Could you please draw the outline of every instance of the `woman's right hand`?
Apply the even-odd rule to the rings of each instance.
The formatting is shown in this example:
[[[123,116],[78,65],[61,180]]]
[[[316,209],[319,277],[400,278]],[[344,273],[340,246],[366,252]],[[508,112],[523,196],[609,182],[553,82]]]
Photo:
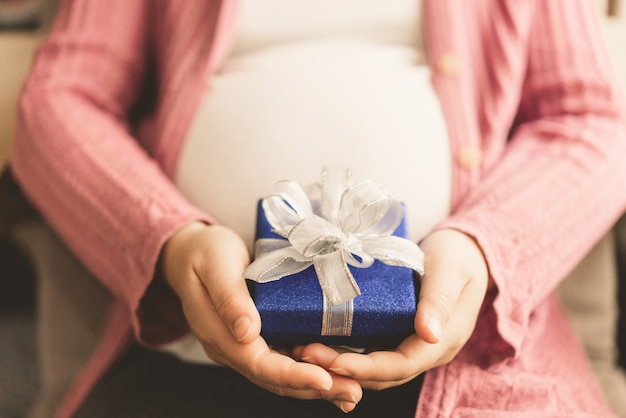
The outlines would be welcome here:
[[[193,222],[178,230],[166,243],[161,254],[161,267],[164,278],[180,299],[189,325],[210,358],[234,369],[256,384],[278,394],[304,399],[322,398],[330,401],[345,412],[351,411],[362,396],[362,389],[355,380],[333,374],[316,365],[299,362],[270,348],[260,335],[261,323],[259,314],[250,296],[242,274],[250,261],[248,251],[244,243],[236,233],[226,227]]]

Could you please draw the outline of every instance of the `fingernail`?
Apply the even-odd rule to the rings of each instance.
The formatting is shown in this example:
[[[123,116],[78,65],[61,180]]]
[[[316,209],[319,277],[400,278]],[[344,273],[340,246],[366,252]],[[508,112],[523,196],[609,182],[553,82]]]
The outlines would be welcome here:
[[[329,368],[330,371],[337,374],[348,377],[351,377],[352,375],[350,372],[342,368]]]
[[[341,393],[337,398],[337,400],[342,401],[349,402],[355,404],[355,405],[359,403],[358,402],[352,393]]]
[[[332,387],[332,380],[325,383],[321,382],[317,382],[311,385],[311,386],[314,390],[325,391],[329,391]]]
[[[312,357],[308,356],[304,357],[303,356],[300,360],[303,362],[310,363],[312,363],[313,359]]]
[[[242,316],[235,321],[233,327],[233,335],[238,342],[243,341],[247,337],[250,332],[252,327],[252,323],[248,317]]]
[[[429,329],[438,341],[441,339],[442,331],[442,327],[440,322],[438,318],[432,315],[429,315],[426,321],[426,324]]]
[[[303,360],[301,357],[304,350],[304,347],[302,346],[297,346],[292,349],[292,354],[294,358],[298,359]]]
[[[332,403],[336,406],[344,413],[348,413],[355,409],[356,405],[357,404],[347,401],[336,400]]]

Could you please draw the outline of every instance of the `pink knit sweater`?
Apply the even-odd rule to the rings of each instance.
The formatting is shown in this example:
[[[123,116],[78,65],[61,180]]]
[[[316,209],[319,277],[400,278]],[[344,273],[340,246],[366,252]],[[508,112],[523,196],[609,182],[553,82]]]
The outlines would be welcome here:
[[[453,215],[439,227],[457,228],[476,238],[484,253],[499,292],[488,295],[473,337],[453,362],[428,372],[418,407],[418,417],[563,417],[597,417],[610,415],[590,374],[584,356],[551,292],[612,224],[626,205],[626,140],[622,105],[589,0],[424,0],[426,43],[435,86],[448,125],[453,164]],[[131,329],[140,341],[154,345],[173,340],[188,329],[170,291],[151,285],[160,248],[176,229],[195,218],[211,222],[210,216],[189,205],[171,182],[184,136],[204,89],[227,53],[237,0],[136,1],[118,0],[66,0],[54,29],[41,47],[20,102],[19,128],[11,167],[28,196],[75,253],[116,297],[106,332],[99,347],[56,414],[69,417],[125,346]]]

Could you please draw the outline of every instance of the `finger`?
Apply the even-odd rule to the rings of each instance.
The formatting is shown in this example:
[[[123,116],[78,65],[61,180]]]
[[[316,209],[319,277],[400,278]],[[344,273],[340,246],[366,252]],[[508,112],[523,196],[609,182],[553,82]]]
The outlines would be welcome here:
[[[320,343],[314,343],[303,347],[300,353],[300,357],[302,361],[309,363],[318,365],[323,368],[327,369],[335,358],[339,355],[339,352],[332,348],[327,346]]]
[[[301,360],[308,363],[318,365],[326,369],[329,367],[332,362],[340,353],[353,352],[355,351],[342,347],[330,347],[320,343],[314,343],[306,346],[298,347],[294,348],[294,355]]]
[[[415,329],[418,335],[424,339],[427,343],[436,343],[442,339],[445,325],[448,321],[453,311],[464,285],[451,279],[455,278],[455,273],[444,267],[430,265],[428,273],[423,276],[418,304],[415,319]]]
[[[242,343],[248,343],[252,341],[260,335],[261,325],[261,321],[260,316],[243,280],[238,281],[236,280],[217,280],[212,283],[210,293],[211,299],[221,319],[228,327],[235,340]]]
[[[207,289],[213,304],[219,315],[226,324],[236,341],[247,343],[252,341],[260,334],[261,320],[253,301],[248,291],[243,274],[248,259],[247,250],[239,238],[235,238],[232,231],[224,229],[212,229],[211,233],[215,236],[207,245],[206,262],[198,263],[195,272]],[[220,228],[214,226],[210,228]]]
[[[332,403],[339,408],[342,412],[347,413],[351,412],[355,409],[357,404],[356,403],[338,400],[333,400]]]
[[[332,402],[344,412],[348,412],[352,410],[361,399],[363,394],[362,389],[359,383],[353,379],[341,376],[331,374],[332,381],[332,385],[330,389],[316,393],[314,397],[318,397]],[[322,344],[313,344],[305,347],[302,351],[304,355],[302,359],[306,363],[296,363],[299,364],[306,365],[306,364],[324,367],[324,364],[329,364],[331,360],[338,354],[335,350]],[[301,392],[291,396],[302,397],[306,395]],[[319,359],[321,364],[315,364],[316,359]],[[268,364],[269,368],[273,366]]]
[[[357,381],[361,387],[365,389],[378,390],[386,389],[392,387],[401,385],[413,379],[415,376],[409,376],[397,379],[388,380],[389,376],[383,376],[370,372],[370,375],[382,380],[357,380],[363,376],[358,373],[355,375],[347,369],[339,367],[333,366],[333,362],[340,354],[345,353],[354,352],[349,350],[343,350],[337,351],[330,347],[319,344],[312,344],[303,348],[302,353],[302,360],[311,363],[316,364],[324,368],[339,374],[340,375],[349,375]],[[353,365],[362,372],[367,372],[361,369],[361,363],[357,363]],[[404,366],[399,366],[400,369]]]
[[[183,310],[192,331],[202,344],[209,357],[218,362],[230,366],[229,351],[242,344],[237,341],[228,327],[219,314],[214,306],[209,294],[203,283],[199,280],[193,280],[186,290],[185,296],[181,298]]]
[[[367,354],[345,353],[336,357],[327,369],[339,375],[349,377],[359,381],[392,381],[404,379],[410,377],[414,374],[412,369],[415,367],[408,358],[401,353],[397,352],[375,352]]]
[[[275,352],[265,352],[254,362],[247,363],[243,368],[243,374],[255,383],[277,394],[306,399],[318,398],[327,400],[332,402],[343,410],[350,410],[354,408],[349,405],[355,405],[362,399],[362,388],[355,380],[342,376],[333,375],[317,365],[299,362]],[[252,350],[256,349],[254,344],[245,345],[245,350]]]
[[[315,356],[316,360],[322,362],[332,358],[331,364],[323,364],[326,368],[334,373],[355,379],[365,388],[372,389],[381,389],[401,384],[432,368],[447,363],[452,360],[463,346],[471,334],[479,309],[471,302],[472,298],[480,298],[480,286],[468,285],[457,305],[458,310],[462,315],[455,312],[453,318],[448,324],[445,340],[436,344],[428,343],[417,335],[410,336],[394,351],[380,351],[367,354],[346,353],[337,355],[333,358],[330,354],[325,354],[326,358],[316,351]]]
[[[428,257],[430,247],[425,247],[425,273],[422,277],[420,293],[415,320],[415,329],[418,335],[425,341],[429,343],[436,343],[442,339],[444,328],[452,313],[465,284],[454,263],[450,263],[445,257]],[[435,246],[440,243],[436,242],[428,244]],[[437,249],[433,247],[433,253],[438,253]]]
[[[291,358],[269,350],[260,337],[257,341],[243,347],[233,365],[251,380],[263,386],[279,389],[312,390],[320,392],[330,391],[333,385],[333,379],[327,371],[316,365],[301,362],[297,362]]]
[[[264,359],[260,372],[264,379],[262,385],[269,387],[273,391],[282,395],[296,393],[296,397],[317,398],[329,400],[339,400],[358,403],[363,395],[360,385],[354,380],[343,376],[332,375],[322,368],[316,365],[295,361],[288,357],[276,354],[279,358]],[[313,380],[313,375],[322,374],[329,379],[324,385],[314,384],[320,380]],[[278,365],[279,362],[285,362],[284,366]]]
[[[394,387],[400,386],[416,378],[418,375],[404,379],[388,381],[359,381],[359,383],[363,389],[372,390],[378,391],[388,389]]]
[[[213,307],[207,291],[199,283],[195,292],[190,292],[189,298],[185,300],[183,306],[193,331],[198,337],[210,357],[215,360],[236,370],[253,382],[274,392],[281,394],[296,392],[307,393],[308,398],[319,392],[329,391],[333,386],[333,380],[329,373],[318,366],[298,362],[277,352],[272,352],[262,338],[258,337],[250,343],[243,344],[236,341]]]
[[[361,383],[366,382],[391,382],[397,385],[410,380],[428,369],[441,363],[442,352],[438,344],[425,343],[418,335],[413,335],[405,340],[396,351],[378,351],[365,354],[349,353],[339,354],[328,367],[328,370],[340,375],[353,378]]]
[[[362,390],[360,385],[355,382],[360,395],[357,397],[347,394],[342,393],[335,395],[329,395],[330,393],[310,391],[311,390],[302,390],[284,389],[280,390],[273,388],[264,388],[274,393],[294,398],[307,400],[314,399],[322,399],[330,402],[345,413],[351,412],[355,408],[362,397]]]

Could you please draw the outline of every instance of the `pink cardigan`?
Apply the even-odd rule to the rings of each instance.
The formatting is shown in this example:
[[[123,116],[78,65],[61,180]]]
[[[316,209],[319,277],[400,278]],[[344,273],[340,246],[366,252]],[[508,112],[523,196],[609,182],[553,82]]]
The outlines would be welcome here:
[[[453,215],[440,226],[460,229],[475,238],[483,250],[499,293],[488,295],[474,335],[453,362],[428,372],[418,406],[418,417],[514,417],[610,416],[590,373],[583,354],[551,292],[610,226],[626,206],[626,138],[621,101],[589,0],[424,0],[427,48],[435,86],[448,124],[453,160]],[[183,139],[204,88],[228,52],[237,0],[136,1],[118,0],[66,0],[50,36],[41,47],[20,101],[19,129],[11,167],[28,196],[75,253],[116,297],[102,342],[56,413],[70,417],[98,379],[125,348],[132,329],[136,338],[149,346],[168,342],[188,329],[169,292],[151,285],[160,248],[175,230],[193,219],[213,220],[189,204],[171,183]],[[140,123],[128,123],[129,113]]]

